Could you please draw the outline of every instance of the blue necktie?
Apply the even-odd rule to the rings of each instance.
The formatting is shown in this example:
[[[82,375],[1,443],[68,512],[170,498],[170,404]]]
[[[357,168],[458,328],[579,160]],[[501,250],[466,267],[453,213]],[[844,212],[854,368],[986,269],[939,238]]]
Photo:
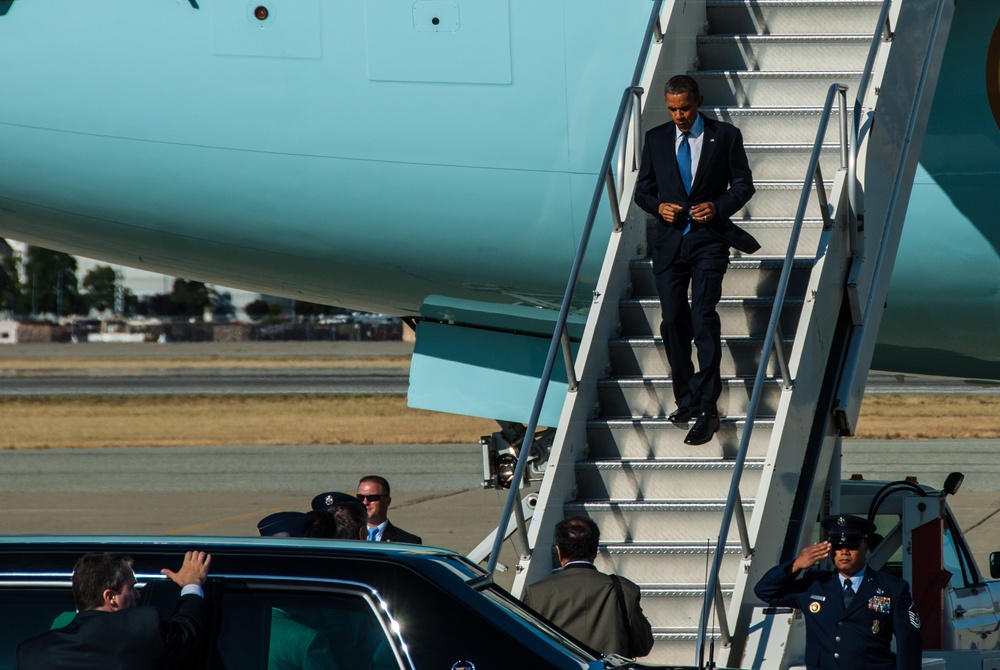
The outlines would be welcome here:
[[[683,184],[687,193],[690,194],[692,186],[693,178],[691,167],[692,163],[691,149],[689,143],[689,133],[683,133],[680,144],[677,151],[677,159],[678,167]],[[682,234],[687,234],[691,228],[691,222],[690,215],[688,215],[686,226]]]
[[[368,529],[368,541],[377,541],[377,537],[379,529],[377,526]]]

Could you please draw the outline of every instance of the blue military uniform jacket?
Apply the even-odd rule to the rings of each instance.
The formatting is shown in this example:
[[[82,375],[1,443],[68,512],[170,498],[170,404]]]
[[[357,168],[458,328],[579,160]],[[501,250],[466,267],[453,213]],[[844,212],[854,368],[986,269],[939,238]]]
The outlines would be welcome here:
[[[862,582],[849,608],[844,608],[841,581],[836,572],[817,570],[802,571],[801,576],[791,573],[792,560],[770,569],[754,588],[755,595],[773,606],[793,607],[801,610],[805,619],[807,635],[805,659],[808,668],[832,668],[876,670],[919,670],[921,663],[920,621],[906,581],[867,567]],[[895,635],[897,653],[893,655],[890,645]]]

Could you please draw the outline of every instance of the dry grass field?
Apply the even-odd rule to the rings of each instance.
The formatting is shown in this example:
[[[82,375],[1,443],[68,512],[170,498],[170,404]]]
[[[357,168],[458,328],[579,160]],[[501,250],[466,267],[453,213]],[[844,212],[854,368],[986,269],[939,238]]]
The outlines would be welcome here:
[[[855,437],[874,439],[967,439],[1000,437],[1000,395],[967,394],[934,395],[930,394],[903,395],[899,394],[865,395]]]
[[[476,443],[481,435],[497,429],[492,421],[407,408],[405,397],[398,395],[309,395],[270,395],[140,396],[0,397],[0,449],[67,448],[147,446],[322,444]]]
[[[211,445],[473,443],[497,427],[489,420],[411,409],[401,395],[309,395],[274,396],[216,395],[192,396],[46,396],[0,397],[0,449],[75,448],[99,447]],[[1000,437],[1000,397],[975,395],[961,396],[911,396],[879,395],[866,397],[856,437],[874,439],[951,439]]]

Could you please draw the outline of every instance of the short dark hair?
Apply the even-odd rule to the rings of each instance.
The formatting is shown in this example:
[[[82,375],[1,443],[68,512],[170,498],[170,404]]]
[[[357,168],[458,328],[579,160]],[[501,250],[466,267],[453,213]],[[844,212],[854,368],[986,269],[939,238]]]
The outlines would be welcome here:
[[[563,560],[589,560],[594,558],[598,552],[600,533],[598,526],[592,519],[582,516],[575,516],[556,523],[555,529],[555,542]]]
[[[668,80],[665,86],[664,95],[676,95],[689,94],[695,98],[700,97],[699,87],[696,80],[689,76],[685,75],[675,75]]]
[[[76,608],[80,611],[96,609],[104,604],[104,591],[110,589],[116,593],[120,593],[124,586],[134,579],[133,558],[124,555],[100,552],[86,554],[80,558],[74,566],[72,578],[72,587]]]
[[[350,501],[336,504],[330,509],[335,525],[335,538],[344,539],[360,539],[360,529],[367,525],[368,515],[366,507],[362,503],[355,501]]]
[[[304,537],[321,539],[326,538],[336,538],[336,523],[334,517],[330,512],[321,510],[312,510],[305,515],[309,518],[310,524]]]
[[[360,479],[359,485],[367,482],[376,484],[384,489],[384,495],[391,496],[391,491],[389,483],[385,478],[377,475],[368,475]]]

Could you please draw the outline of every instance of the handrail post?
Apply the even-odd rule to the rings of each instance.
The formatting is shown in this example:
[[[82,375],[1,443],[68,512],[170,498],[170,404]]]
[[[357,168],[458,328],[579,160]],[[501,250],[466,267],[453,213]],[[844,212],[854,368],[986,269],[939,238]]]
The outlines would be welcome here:
[[[570,339],[566,328],[564,327],[561,334],[560,339],[566,369],[569,393],[578,391],[578,380],[576,374],[570,343]]]
[[[847,168],[849,164],[849,148],[850,144],[849,137],[846,94],[847,90],[846,86],[840,90],[840,98],[839,117],[841,159],[840,168]]]
[[[734,508],[734,512],[737,522],[738,531],[740,536],[744,559],[749,558],[753,555],[753,550],[750,544],[749,533],[741,494],[737,490],[736,499],[736,504]]]
[[[605,181],[609,202],[611,205],[613,228],[613,232],[620,232],[623,228],[623,223],[618,206],[615,204],[619,202],[618,193],[613,172],[609,169],[605,174]]]
[[[785,351],[782,331],[779,323],[776,329],[776,336],[774,342],[775,353],[782,377],[783,384],[785,389],[790,389],[793,385],[787,360],[787,356]]]
[[[519,486],[511,485],[515,492],[515,496],[516,500],[513,511],[517,529],[520,548],[520,554],[522,558],[526,558],[531,554],[528,550],[528,543],[527,528]],[[530,452],[530,444],[531,436],[526,435],[524,440],[530,442],[526,449],[522,440],[522,448]]]
[[[617,168],[616,175],[616,188],[618,193],[624,192],[625,173],[625,169],[629,123],[622,123],[618,130]],[[632,99],[630,94],[627,99],[630,106]],[[616,201],[610,203],[614,206]],[[629,116],[628,110],[625,116]]]
[[[729,645],[731,641],[732,635],[728,622],[728,617],[726,611],[723,591],[721,585],[717,582],[714,596],[721,640],[723,646]]]
[[[632,104],[633,152],[632,169],[635,171],[639,170],[642,151],[644,133],[643,135],[642,112],[641,105],[644,92],[644,88],[635,86],[630,89],[633,95]]]

